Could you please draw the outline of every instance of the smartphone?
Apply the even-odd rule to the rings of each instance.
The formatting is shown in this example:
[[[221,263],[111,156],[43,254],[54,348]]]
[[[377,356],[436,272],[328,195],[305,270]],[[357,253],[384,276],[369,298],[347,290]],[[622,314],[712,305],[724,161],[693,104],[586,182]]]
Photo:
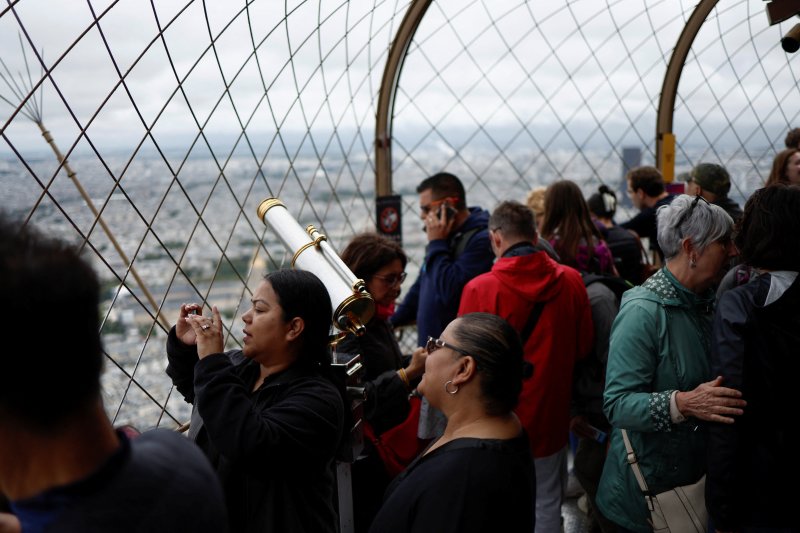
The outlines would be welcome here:
[[[443,208],[445,211],[445,217],[448,221],[453,219],[456,214],[456,209],[451,206],[446,202],[439,207],[438,216],[441,217],[441,213]]]
[[[604,443],[607,438],[607,433],[595,427],[590,425],[589,427],[590,427],[594,434],[593,436],[594,440],[595,440],[600,443]]]

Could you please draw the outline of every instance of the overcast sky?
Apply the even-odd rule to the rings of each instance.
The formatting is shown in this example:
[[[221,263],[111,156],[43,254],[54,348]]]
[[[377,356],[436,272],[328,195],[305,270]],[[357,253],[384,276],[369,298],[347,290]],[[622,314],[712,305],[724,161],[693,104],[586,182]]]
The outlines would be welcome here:
[[[389,44],[406,8],[392,2],[293,2],[255,1],[244,11],[244,3],[225,1],[195,2],[158,0],[154,6],[140,1],[99,2],[21,0],[0,13],[0,56],[16,79],[26,71],[17,36],[21,35],[36,84],[41,67],[30,46],[42,51],[53,77],[43,82],[44,123],[66,147],[77,141],[80,123],[96,143],[122,144],[139,141],[148,126],[162,143],[195,135],[201,126],[211,137],[235,136],[246,122],[248,134],[269,138],[278,128],[288,131],[373,130],[375,100]],[[655,107],[669,54],[695,3],[675,0],[577,0],[569,2],[472,1],[434,1],[419,29],[404,69],[396,106],[397,130],[472,127],[479,122],[516,132],[520,123],[535,124],[545,137],[565,124],[579,135],[599,123],[608,136],[652,137]],[[798,119],[796,60],[782,51],[777,40],[796,20],[768,28],[763,0],[721,1],[699,34],[683,75],[675,119],[683,137],[703,142],[730,137],[734,129],[742,140],[763,143],[774,137],[770,132]],[[42,149],[38,128],[19,115],[8,122],[14,107],[0,101],[1,154],[9,154],[12,145],[19,150]],[[124,91],[98,28],[102,29],[118,69],[124,74],[131,98]],[[0,83],[0,94],[15,103],[19,99]],[[184,93],[176,93],[180,79]]]

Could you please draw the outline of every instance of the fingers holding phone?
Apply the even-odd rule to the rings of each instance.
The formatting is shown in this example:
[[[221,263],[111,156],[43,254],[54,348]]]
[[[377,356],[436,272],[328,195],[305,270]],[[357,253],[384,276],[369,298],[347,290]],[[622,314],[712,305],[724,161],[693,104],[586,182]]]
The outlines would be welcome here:
[[[427,236],[429,241],[439,239],[446,239],[452,230],[455,222],[457,211],[450,203],[448,198],[441,203],[436,211],[431,211],[425,219],[426,230]]]
[[[179,318],[176,324],[176,337],[182,342],[187,345],[192,345],[196,344],[196,336],[193,329],[187,321],[185,317],[192,315],[202,315],[202,305],[195,303],[186,303],[181,305],[179,313]]]

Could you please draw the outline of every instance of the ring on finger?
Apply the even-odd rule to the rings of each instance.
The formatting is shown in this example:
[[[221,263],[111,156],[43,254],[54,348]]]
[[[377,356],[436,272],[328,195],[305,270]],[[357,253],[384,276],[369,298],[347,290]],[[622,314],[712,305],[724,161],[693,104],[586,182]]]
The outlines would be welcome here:
[[[205,324],[201,326],[201,329],[206,330],[210,328],[211,326],[209,324]]]

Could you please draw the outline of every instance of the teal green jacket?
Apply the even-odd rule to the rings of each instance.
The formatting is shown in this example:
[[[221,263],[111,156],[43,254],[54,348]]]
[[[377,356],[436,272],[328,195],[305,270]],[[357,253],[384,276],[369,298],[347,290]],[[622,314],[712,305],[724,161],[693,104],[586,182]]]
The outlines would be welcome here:
[[[604,411],[613,428],[608,452],[597,495],[597,506],[607,518],[628,529],[643,533],[653,531],[648,524],[649,515],[643,495],[626,460],[626,452],[619,428],[627,429],[645,479],[651,491],[655,493],[677,486],[695,482],[706,472],[705,437],[705,428],[692,418],[673,425],[670,418],[670,396],[673,391],[689,391],[710,379],[709,342],[714,299],[712,291],[701,297],[683,287],[665,267],[641,285],[626,292],[623,297],[620,310],[612,328],[604,398]]]

